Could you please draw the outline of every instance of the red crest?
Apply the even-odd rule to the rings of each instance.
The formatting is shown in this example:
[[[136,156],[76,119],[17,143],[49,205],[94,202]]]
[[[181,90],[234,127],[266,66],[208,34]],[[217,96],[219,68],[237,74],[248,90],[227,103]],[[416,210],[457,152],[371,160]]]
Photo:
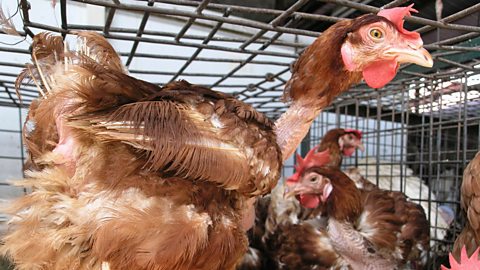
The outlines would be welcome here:
[[[294,183],[298,182],[301,174],[307,169],[313,167],[327,165],[330,161],[330,153],[329,149],[322,152],[316,152],[318,145],[310,150],[304,158],[297,154],[297,163],[295,166],[296,172],[285,181],[288,183]]]
[[[463,246],[461,251],[461,255],[460,262],[457,262],[451,253],[449,255],[450,266],[451,268],[449,269],[442,265],[440,270],[480,270],[480,262],[478,259],[479,249],[478,247],[469,259],[465,246]]]
[[[412,8],[413,4],[412,4],[407,7],[399,7],[387,9],[380,10],[377,15],[385,18],[392,22],[396,27],[399,32],[403,35],[405,39],[415,42],[415,43],[420,46],[424,44],[421,38],[419,33],[411,31],[406,30],[403,26],[404,22],[404,16],[411,16],[411,12],[417,13],[418,11]]]

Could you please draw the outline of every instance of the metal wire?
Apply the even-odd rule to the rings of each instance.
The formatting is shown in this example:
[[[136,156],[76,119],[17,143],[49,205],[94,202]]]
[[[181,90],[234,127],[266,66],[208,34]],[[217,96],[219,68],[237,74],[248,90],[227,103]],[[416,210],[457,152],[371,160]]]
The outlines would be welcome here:
[[[89,5],[102,6],[109,9],[104,27],[88,25],[69,24],[66,15],[66,4],[61,2],[62,23],[60,27],[30,21],[29,10],[29,5],[26,0],[22,0],[21,4],[26,32],[36,28],[66,34],[73,30],[86,29],[101,31],[110,39],[133,41],[130,52],[120,52],[120,55],[127,56],[126,64],[130,65],[134,57],[143,57],[161,60],[187,60],[176,72],[157,73],[172,76],[168,81],[158,81],[160,85],[184,76],[211,77],[216,74],[193,74],[185,71],[191,63],[198,61],[209,61],[222,63],[237,62],[238,66],[226,72],[209,86],[218,87],[224,90],[227,79],[236,77],[236,73],[248,65],[261,64],[276,66],[287,66],[307,44],[280,40],[282,34],[292,34],[309,37],[319,36],[319,32],[295,28],[300,20],[313,20],[325,22],[336,22],[341,18],[319,14],[309,14],[298,10],[308,1],[298,1],[286,10],[265,9],[212,3],[208,1],[170,0],[126,3],[115,0],[86,0],[80,1]],[[449,66],[440,71],[452,72],[451,67],[460,68],[453,74],[458,74],[464,71],[479,71],[476,67],[447,58],[447,53],[480,52],[479,48],[456,44],[458,42],[478,37],[480,27],[450,23],[478,11],[480,5],[476,4],[455,14],[449,16],[438,22],[418,17],[413,17],[406,20],[425,25],[417,30],[424,33],[440,28],[470,31],[457,37],[426,45],[427,49],[437,50],[440,55],[435,59]],[[149,52],[136,52],[140,42],[197,48],[189,57],[157,54]],[[186,21],[180,32],[155,31],[144,29],[151,16],[181,19]],[[142,12],[143,16],[139,27],[135,29],[112,27],[112,23],[115,13],[120,10],[127,12]],[[362,3],[344,0],[322,0],[347,8],[335,13],[346,15],[345,11],[377,12],[379,8]],[[265,112],[274,117],[278,116],[286,107],[275,106],[267,110],[269,102],[280,102],[280,95],[267,101],[256,99],[259,95],[258,91],[255,95],[245,95],[244,101],[258,104]],[[204,49],[240,53],[248,56],[245,60],[200,57],[201,53]],[[209,21],[213,22],[212,29],[206,36],[188,34],[188,29],[199,19],[203,20],[199,24]],[[244,12],[276,16],[269,24],[232,16]],[[272,87],[261,87],[262,83],[255,80],[238,89],[231,89],[230,92],[243,94],[254,85],[258,89],[268,91]],[[432,75],[410,70],[408,65],[400,71],[405,77],[414,79],[421,77],[432,79]],[[235,31],[244,37],[229,38],[218,34],[222,31],[232,31],[227,25],[237,25],[249,28]],[[160,2],[172,5],[194,7],[194,10],[178,9],[168,6],[154,6],[154,2]],[[274,56],[282,61],[270,61],[256,60],[256,56]],[[280,46],[294,49],[294,53],[288,53],[274,49],[270,46]],[[407,1],[399,0],[387,4],[383,8],[397,6]],[[281,77],[273,77],[278,83],[277,89],[281,89],[284,82]],[[231,45],[210,44],[212,40],[229,42]],[[263,45],[257,49],[246,49],[252,43]],[[137,74],[151,74],[150,70],[143,72],[137,69],[131,72]],[[252,74],[251,79],[259,79],[262,75]],[[17,49],[12,48],[11,52],[26,53]],[[218,16],[210,10],[224,12]],[[265,37],[265,33],[271,33],[271,37]],[[201,39],[201,43],[191,41]],[[18,67],[19,63],[10,63]],[[252,31],[248,29],[258,29],[258,31]],[[446,76],[453,75],[446,72]],[[398,81],[391,84],[402,83]],[[135,36],[129,35],[135,32]],[[270,83],[267,79],[264,83]]]
[[[480,149],[480,117],[479,113],[480,93],[474,98],[468,96],[473,92],[479,92],[478,83],[473,84],[475,73],[465,71],[454,79],[460,79],[452,84],[452,78],[440,79],[434,75],[429,79],[412,81],[385,91],[371,91],[358,96],[352,102],[336,103],[313,123],[310,140],[312,147],[318,143],[327,130],[336,127],[361,129],[364,133],[363,139],[366,149],[365,153],[357,153],[355,159],[344,159],[345,167],[355,166],[366,171],[366,177],[375,183],[383,183],[384,188],[393,188],[407,193],[412,201],[425,203],[426,213],[434,229],[432,249],[436,251],[430,254],[430,269],[438,269],[447,257],[447,251],[452,249],[454,238],[462,227],[459,194],[463,171],[468,163]],[[450,227],[443,225],[443,212],[445,208],[451,209],[454,220]],[[406,182],[411,182],[412,176],[419,185],[413,192]],[[475,113],[469,114],[472,106]]]

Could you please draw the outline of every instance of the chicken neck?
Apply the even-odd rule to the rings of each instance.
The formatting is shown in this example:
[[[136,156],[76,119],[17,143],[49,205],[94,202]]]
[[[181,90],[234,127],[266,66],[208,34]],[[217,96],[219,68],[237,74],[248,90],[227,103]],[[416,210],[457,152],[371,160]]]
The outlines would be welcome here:
[[[285,98],[291,101],[291,105],[283,115],[276,121],[275,126],[278,144],[282,150],[283,160],[288,159],[293,153],[307,133],[314,120],[320,113],[327,106],[340,94],[350,88],[351,85],[359,82],[362,78],[361,72],[350,72],[345,69],[340,52],[342,41],[340,37],[335,33],[335,28],[321,35],[312,45],[307,48],[294,65],[291,78],[287,83],[285,87]]]
[[[376,253],[372,244],[364,238],[362,234],[354,228],[353,224],[345,221],[339,221],[334,218],[329,218],[327,231],[333,246],[338,253],[349,263],[353,270],[368,269],[372,270],[395,269],[395,262],[389,260],[382,257]]]
[[[314,120],[320,112],[320,108],[315,107],[307,101],[302,99],[293,102],[289,108],[275,123],[275,129],[277,137],[277,142],[281,149],[283,160],[287,159],[294,153],[296,149],[308,132]]]

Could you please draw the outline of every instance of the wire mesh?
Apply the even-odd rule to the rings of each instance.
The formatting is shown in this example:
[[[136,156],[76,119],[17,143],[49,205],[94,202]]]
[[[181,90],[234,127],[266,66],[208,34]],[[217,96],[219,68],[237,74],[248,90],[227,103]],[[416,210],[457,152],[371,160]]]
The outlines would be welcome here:
[[[363,94],[350,102],[336,103],[327,111],[322,113],[311,128],[309,146],[317,145],[323,135],[330,129],[338,127],[360,129],[364,135],[365,152],[356,154],[355,158],[344,159],[344,169],[352,167],[359,168],[366,178],[386,189],[403,191],[412,201],[422,204],[432,227],[432,253],[431,263],[432,269],[438,269],[441,263],[445,263],[448,251],[452,250],[454,240],[463,224],[459,199],[459,192],[464,168],[475,155],[480,147],[479,127],[480,123],[479,113],[475,108],[479,100],[477,86],[477,75],[465,73],[457,77],[424,79],[413,83],[409,82],[396,86],[394,91],[380,91]]]
[[[283,87],[290,76],[290,66],[306,46],[328,26],[340,20],[405,4],[409,0],[381,1],[354,1],[344,0],[296,1],[283,10],[222,4],[217,1],[168,0],[146,1],[112,0],[60,0],[52,12],[54,19],[39,16],[52,1],[37,1],[17,0],[18,16],[12,17],[20,35],[13,37],[0,33],[0,81],[0,106],[25,108],[39,95],[34,84],[20,86],[21,101],[15,94],[15,78],[29,59],[29,44],[34,34],[43,31],[60,32],[67,40],[72,32],[80,30],[98,31],[111,41],[132,75],[162,85],[173,80],[184,79],[232,94],[274,119],[285,111],[287,105],[282,102]],[[459,190],[463,169],[480,147],[480,4],[473,1],[468,6],[436,20],[421,13],[406,20],[408,29],[418,31],[426,41],[425,47],[431,51],[436,63],[432,70],[408,65],[400,67],[398,76],[384,88],[375,91],[361,82],[341,96],[316,120],[302,146],[303,151],[314,146],[329,129],[336,127],[356,128],[363,131],[366,151],[344,161],[344,168],[352,166],[364,169],[367,178],[390,189],[396,189],[406,192],[410,183],[417,183],[409,194],[411,200],[423,203],[433,228],[433,248],[442,251],[432,258],[432,269],[437,269],[446,250],[451,250],[453,237],[463,225],[459,218]],[[0,155],[0,164],[11,158],[23,161],[23,150],[17,154]],[[264,22],[244,18],[244,13],[267,18]],[[285,164],[284,175],[292,174],[292,159]],[[454,221],[447,226],[438,223],[453,216]],[[20,135],[19,124],[16,129],[4,132]],[[89,12],[101,15],[100,19],[89,17]],[[77,11],[86,11],[78,16]]]
[[[378,7],[353,1],[337,0],[314,1],[322,5],[335,4],[339,9],[331,15],[307,13],[301,10],[312,1],[303,0],[294,2],[290,7],[284,10],[250,7],[212,3],[207,0],[199,1],[181,0],[133,1],[105,0],[59,1],[56,14],[60,17],[53,23],[46,23],[36,16],[40,9],[37,4],[26,0],[19,0],[19,7],[22,18],[20,23],[24,30],[19,32],[29,40],[32,35],[41,31],[51,31],[66,34],[79,30],[92,30],[102,32],[109,40],[128,42],[130,48],[125,47],[119,50],[132,74],[139,77],[160,74],[154,83],[163,84],[178,79],[192,79],[208,86],[226,92],[232,93],[242,100],[250,103],[269,116],[275,118],[285,110],[281,97],[284,85],[290,74],[288,68],[298,55],[320,32],[301,28],[303,22],[321,23],[329,25],[357,13],[377,12],[380,8],[397,6],[409,1],[392,1]],[[435,50],[435,59],[444,65],[439,69],[431,70],[414,68],[407,66],[401,68],[401,73],[393,84],[413,78],[429,78],[432,72],[446,72],[445,75],[467,71],[478,72],[478,68],[473,66],[472,59],[478,59],[480,30],[480,26],[456,23],[456,20],[471,16],[480,10],[480,4],[475,4],[438,21],[414,16],[406,20],[426,36],[438,29],[460,31],[460,35],[435,41],[425,45],[426,49]],[[0,62],[0,66],[6,67],[14,72],[2,71],[0,81],[4,87],[0,105],[11,106],[20,106],[20,102],[14,94],[14,80],[23,63],[18,60],[14,62]],[[72,18],[72,13],[68,11],[77,3],[82,3],[85,9],[96,7],[104,9],[105,19],[101,23],[81,22]],[[138,69],[134,62],[148,59],[159,62],[176,61],[179,66],[174,71]],[[189,67],[196,63],[207,65],[213,63],[227,63],[229,67],[216,72],[189,72]],[[160,18],[175,21],[181,26],[177,29],[162,31],[148,26]],[[21,54],[24,60],[28,55],[28,47],[24,43],[13,47],[0,47],[0,52],[15,54]],[[171,45],[180,48],[192,49],[190,55],[157,53],[164,51],[165,45]],[[23,86],[20,90],[25,97],[22,105],[26,107],[37,94],[33,87]],[[250,20],[239,16],[245,12],[273,18],[269,23]],[[206,50],[233,53],[238,57],[205,57],[201,54]],[[136,23],[121,24],[118,18],[126,14],[139,18]],[[271,72],[255,73],[247,73],[250,66],[261,65]],[[190,33],[194,26],[204,27],[204,31],[198,34]],[[456,56],[463,53],[475,54],[461,59]],[[151,45],[149,50],[138,49],[145,44]]]

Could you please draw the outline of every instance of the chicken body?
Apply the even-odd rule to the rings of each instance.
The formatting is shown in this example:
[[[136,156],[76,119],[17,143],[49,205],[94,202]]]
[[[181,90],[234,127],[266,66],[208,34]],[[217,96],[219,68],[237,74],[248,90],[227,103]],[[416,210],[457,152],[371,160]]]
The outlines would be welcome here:
[[[35,127],[26,133],[26,142],[31,154],[31,169],[20,185],[32,187],[33,192],[15,202],[9,210],[16,215],[11,222],[12,228],[5,238],[4,252],[13,258],[18,269],[100,269],[104,264],[113,269],[232,269],[246,250],[247,244],[244,228],[248,227],[247,212],[252,197],[269,192],[277,181],[282,160],[273,129],[273,123],[249,106],[227,95],[181,81],[160,88],[152,84],[132,78],[124,73],[118,57],[108,43],[98,35],[90,33],[80,33],[83,45],[79,51],[65,51],[61,38],[45,34],[36,36],[32,54],[35,64],[28,67],[25,74],[43,85],[44,97],[33,103],[27,121]]]
[[[311,167],[302,172],[299,182],[290,192],[294,194],[299,191],[322,196],[320,205],[323,210],[323,214],[327,219],[327,226],[318,228],[330,242],[322,247],[332,247],[331,250],[337,254],[337,261],[328,267],[338,267],[338,263],[349,265],[353,269],[394,269],[407,266],[414,269],[421,269],[425,265],[429,242],[429,224],[421,207],[406,200],[405,196],[398,192],[391,192],[378,189],[366,190],[361,190],[356,187],[354,182],[339,170],[331,167]],[[322,257],[322,253],[316,253],[318,257]],[[302,256],[298,254],[299,260],[303,260]],[[319,248],[310,251],[315,253]]]
[[[429,186],[424,183],[423,180],[416,176],[410,168],[406,168],[388,161],[381,160],[379,161],[375,158],[358,158],[358,164],[362,164],[355,168],[346,168],[345,173],[356,183],[358,188],[368,188],[368,185],[372,185],[378,178],[378,187],[381,189],[396,191],[402,191],[408,198],[421,199],[419,203],[428,215],[431,225],[430,234],[432,238],[437,238],[441,239],[445,236],[445,232],[449,227],[449,223],[439,213],[441,210],[435,201],[429,202],[425,199],[431,198],[431,200],[436,200],[436,194],[430,190]],[[365,186],[362,186],[362,179],[364,175],[373,181],[371,182],[366,179]]]

